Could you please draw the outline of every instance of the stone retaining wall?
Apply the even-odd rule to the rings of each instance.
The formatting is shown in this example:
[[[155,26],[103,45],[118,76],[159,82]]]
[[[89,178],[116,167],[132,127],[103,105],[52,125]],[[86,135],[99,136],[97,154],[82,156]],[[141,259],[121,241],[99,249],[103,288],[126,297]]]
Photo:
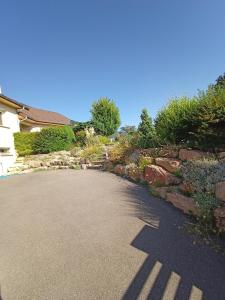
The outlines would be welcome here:
[[[185,213],[190,213],[195,215],[199,215],[199,210],[191,196],[193,193],[192,187],[187,183],[182,180],[181,171],[182,164],[186,161],[215,157],[215,154],[210,153],[197,150],[173,148],[151,148],[153,149],[135,150],[126,161],[126,165],[119,164],[115,165],[109,161],[105,164],[105,169],[138,182],[143,181],[147,182],[153,194],[162,198],[171,203]],[[219,208],[215,209],[214,214],[217,226],[221,231],[225,231],[225,181],[215,184],[215,195],[223,204]],[[139,168],[137,162],[140,156],[151,157],[153,162],[145,167],[144,171]],[[225,162],[225,151],[217,153],[216,158],[222,161]]]

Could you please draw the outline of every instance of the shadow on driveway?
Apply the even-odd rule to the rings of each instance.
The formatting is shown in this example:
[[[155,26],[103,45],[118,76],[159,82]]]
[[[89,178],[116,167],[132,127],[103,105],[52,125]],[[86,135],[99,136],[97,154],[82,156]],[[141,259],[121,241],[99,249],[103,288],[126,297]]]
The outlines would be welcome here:
[[[125,300],[132,300],[137,299],[142,295],[141,299],[161,299],[165,300],[176,299],[184,300],[188,299],[225,300],[225,257],[211,249],[206,245],[194,242],[193,237],[182,229],[183,225],[187,218],[176,209],[162,200],[149,196],[148,190],[138,185],[130,188],[126,191],[128,195],[127,199],[134,209],[134,215],[148,224],[146,224],[137,235],[131,243],[131,246],[146,253],[147,257],[142,265],[135,275],[122,299]]]

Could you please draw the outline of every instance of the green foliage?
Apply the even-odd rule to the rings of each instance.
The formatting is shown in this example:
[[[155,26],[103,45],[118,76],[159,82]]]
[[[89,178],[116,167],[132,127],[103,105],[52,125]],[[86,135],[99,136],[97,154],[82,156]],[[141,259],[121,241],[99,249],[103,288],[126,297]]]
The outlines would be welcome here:
[[[218,77],[214,86],[216,87],[220,87],[225,88],[225,73],[222,75],[221,75]]]
[[[73,121],[73,130],[75,134],[75,136],[78,132],[83,131],[87,128],[89,128],[93,126],[92,122],[90,121],[83,122],[79,122]]]
[[[204,160],[189,161],[184,164],[181,170],[184,180],[192,187],[193,191],[193,198],[200,211],[200,215],[198,217],[198,221],[204,231],[207,232],[212,231],[214,227],[213,209],[219,206],[219,201],[215,198],[214,187],[215,183],[225,179],[225,163],[221,163],[214,159],[202,159]]]
[[[214,185],[219,182],[225,180],[225,162],[219,162],[218,160],[214,159],[202,159],[204,160],[200,160],[188,161],[184,163],[181,169],[182,175],[185,181],[190,184],[197,193],[208,193],[213,194],[214,192]]]
[[[92,122],[95,129],[97,133],[107,136],[114,134],[119,127],[120,125],[120,116],[119,109],[118,109],[113,101],[107,98],[100,98],[98,101],[93,103],[91,111],[92,115]]]
[[[155,122],[156,131],[162,140],[164,144],[185,144],[189,146],[207,150],[215,150],[216,147],[225,147],[225,88],[217,85],[216,87],[210,86],[206,92],[200,92],[197,97],[193,98],[194,99],[182,98],[173,100],[163,109],[157,115]]]
[[[155,123],[156,132],[161,138],[164,144],[176,144],[187,143],[190,139],[190,134],[193,130],[193,126],[192,121],[193,116],[197,110],[198,106],[198,101],[194,99],[190,99],[185,97],[181,97],[183,98],[171,100],[167,106],[159,112],[156,118]]]
[[[135,148],[132,144],[129,138],[130,137],[124,136],[124,137],[120,137],[117,143],[115,143],[115,144],[109,153],[109,159],[114,163],[125,163],[125,158],[130,155]]]
[[[145,169],[145,167],[154,163],[154,159],[153,157],[149,157],[141,156],[139,159],[139,167],[143,172]]]
[[[192,124],[192,135],[190,139],[191,145],[197,146],[198,148],[207,149],[211,149],[213,150],[217,147],[225,147],[225,88],[217,87],[213,88],[209,87],[208,91],[199,93],[197,98],[198,102],[198,109],[194,113],[192,117],[189,121],[190,124]]]
[[[73,146],[70,150],[71,155],[75,157],[80,157],[80,155],[82,151],[81,147]]]
[[[101,144],[106,145],[111,143],[110,139],[108,137],[99,135],[98,137],[100,145]]]
[[[81,157],[87,159],[89,159],[91,161],[101,159],[103,154],[104,150],[102,146],[103,145],[95,144],[90,145],[86,146],[81,153]]]
[[[48,153],[56,151],[65,150],[74,142],[74,134],[72,129],[68,126],[57,126],[52,127],[44,128],[38,134],[35,139],[34,144],[34,152],[37,153]]]
[[[34,132],[35,133],[25,132],[17,132],[19,133],[14,133],[14,137],[15,147],[18,154],[20,156],[30,155],[34,153],[34,142],[36,137],[38,133]]]
[[[138,132],[143,135],[146,136],[148,136],[154,129],[152,122],[152,120],[148,113],[147,109],[143,109],[140,117],[141,119],[141,121],[138,127]]]
[[[83,130],[76,132],[75,136],[76,140],[76,144],[81,147],[85,145],[86,139],[86,134],[84,130]]]
[[[155,129],[153,125],[151,117],[149,115],[147,110],[145,109],[143,109],[143,110],[140,117],[141,119],[141,121],[138,127],[138,138],[137,145],[141,148],[157,147],[157,139]]]
[[[219,203],[218,201],[213,194],[205,193],[201,193],[199,192],[195,194],[194,195],[193,197],[195,202],[199,208],[201,212],[201,215],[207,216],[211,214],[211,210],[216,209],[214,208],[218,207]]]

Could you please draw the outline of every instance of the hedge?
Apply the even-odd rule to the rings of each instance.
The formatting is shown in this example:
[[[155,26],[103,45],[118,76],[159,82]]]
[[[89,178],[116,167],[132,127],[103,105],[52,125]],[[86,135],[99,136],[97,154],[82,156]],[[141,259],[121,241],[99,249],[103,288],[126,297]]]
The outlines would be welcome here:
[[[16,150],[19,156],[22,156],[34,154],[34,142],[38,133],[34,132],[33,133],[27,132],[17,132],[19,133],[14,133],[14,141]]]
[[[221,88],[209,87],[206,92],[200,92],[197,97],[190,99],[184,97],[179,99],[172,100],[166,107],[159,112],[156,118],[155,123],[156,132],[163,144],[184,144],[188,146],[195,147],[200,149],[211,150],[222,147],[225,147],[225,89]]]
[[[68,126],[53,126],[55,127],[50,127],[42,129],[38,134],[35,139],[34,144],[34,152],[37,153],[48,153],[56,151],[67,150],[70,145],[74,142],[75,138],[72,128]]]
[[[69,126],[56,126],[52,127],[43,128],[40,132],[29,133],[31,132],[19,132],[14,134],[15,147],[17,152],[19,156],[32,155],[30,154],[47,153],[63,150],[67,150],[70,145],[74,142],[75,138],[73,131]]]

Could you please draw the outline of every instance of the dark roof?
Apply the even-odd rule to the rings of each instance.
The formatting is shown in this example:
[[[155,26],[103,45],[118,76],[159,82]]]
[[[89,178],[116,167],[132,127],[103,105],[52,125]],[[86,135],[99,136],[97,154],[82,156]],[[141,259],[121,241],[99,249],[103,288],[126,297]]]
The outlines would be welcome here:
[[[28,107],[26,105],[13,99],[6,96],[0,93],[0,97],[6,100],[7,101],[12,103],[22,108],[23,107]]]
[[[12,103],[21,108],[19,110],[18,108],[18,113],[20,116],[27,117],[27,118],[36,122],[64,125],[70,125],[70,119],[69,119],[61,114],[41,109],[34,108],[26,105],[22,103],[8,97],[0,93],[0,97],[6,100],[7,101]]]
[[[27,109],[23,109],[19,111],[19,115],[23,115],[22,116],[37,122],[40,122],[54,124],[66,125],[70,125],[70,119],[69,119],[61,114],[54,112],[49,111],[41,109],[34,108],[32,107],[28,107]]]

